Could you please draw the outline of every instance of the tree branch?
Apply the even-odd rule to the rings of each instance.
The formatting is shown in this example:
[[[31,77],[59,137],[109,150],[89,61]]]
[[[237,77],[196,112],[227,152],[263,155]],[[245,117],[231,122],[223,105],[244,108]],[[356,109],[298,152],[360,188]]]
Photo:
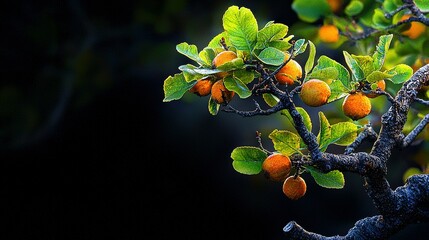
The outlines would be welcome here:
[[[411,176],[405,185],[398,188],[394,191],[394,195],[398,202],[397,211],[395,215],[389,216],[381,215],[365,218],[356,222],[353,228],[351,228],[345,236],[339,236],[327,237],[307,231],[293,221],[289,222],[283,229],[284,235],[289,239],[324,240],[358,239],[365,240],[378,240],[387,239],[394,234],[402,229],[407,225],[429,220],[429,188],[427,187],[429,183],[429,175],[425,174]]]
[[[345,152],[346,155],[351,153],[355,151],[361,144],[365,139],[374,140],[376,140],[378,135],[377,134],[372,127],[371,124],[367,124],[354,141],[353,143],[346,147]]]
[[[426,126],[429,122],[429,114],[427,114],[413,130],[405,137],[403,141],[402,146],[404,148],[410,145],[415,139],[418,135]]]

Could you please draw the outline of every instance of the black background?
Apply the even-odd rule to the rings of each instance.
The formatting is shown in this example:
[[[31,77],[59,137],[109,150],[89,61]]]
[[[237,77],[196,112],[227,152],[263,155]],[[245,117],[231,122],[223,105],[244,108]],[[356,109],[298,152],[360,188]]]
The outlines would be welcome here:
[[[2,52],[2,87],[12,86],[20,91],[9,111],[2,115],[1,189],[2,201],[2,239],[282,239],[282,228],[292,219],[308,230],[330,236],[346,234],[358,219],[377,214],[362,186],[363,182],[357,175],[345,173],[346,185],[343,190],[333,190],[320,188],[309,175],[304,175],[309,189],[305,197],[297,201],[288,200],[281,192],[281,184],[267,181],[262,175],[248,176],[237,173],[231,166],[230,152],[238,145],[256,145],[255,131],[268,131],[282,126],[280,119],[261,117],[247,119],[224,113],[212,117],[207,110],[207,99],[188,96],[181,101],[163,103],[163,82],[168,76],[178,72],[177,66],[187,63],[187,59],[176,52],[175,45],[185,41],[201,48],[221,29],[221,17],[226,8],[233,4],[250,8],[262,25],[271,19],[291,26],[297,19],[288,2],[280,4],[274,1],[251,2],[247,1],[158,1],[144,2],[132,1],[112,2],[71,0],[42,2],[9,3],[2,7],[2,25],[6,31],[1,40]],[[392,239],[425,239],[427,224],[409,226]],[[29,106],[40,116],[32,128],[19,125],[20,120],[34,115],[23,115],[21,110]],[[398,186],[402,181],[395,174],[404,170],[405,162],[394,161],[391,167],[392,187]],[[94,83],[99,72],[106,72],[107,85]],[[89,68],[82,78],[77,65]],[[78,58],[88,52],[90,57]],[[400,159],[405,153],[395,153]]]

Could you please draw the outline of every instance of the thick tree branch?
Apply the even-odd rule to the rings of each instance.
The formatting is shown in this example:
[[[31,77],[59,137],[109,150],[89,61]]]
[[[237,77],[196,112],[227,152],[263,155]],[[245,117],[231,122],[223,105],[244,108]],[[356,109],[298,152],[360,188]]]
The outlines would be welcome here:
[[[327,237],[307,231],[293,221],[289,222],[283,229],[284,235],[289,239],[324,240],[356,239],[367,240],[376,240],[387,239],[394,234],[402,229],[407,225],[429,220],[429,188],[427,187],[429,183],[429,175],[425,174],[411,176],[405,185],[398,188],[394,191],[394,195],[398,202],[397,207],[397,211],[395,215],[389,216],[381,215],[365,218],[356,222],[354,227],[350,229],[345,236],[339,236]]]

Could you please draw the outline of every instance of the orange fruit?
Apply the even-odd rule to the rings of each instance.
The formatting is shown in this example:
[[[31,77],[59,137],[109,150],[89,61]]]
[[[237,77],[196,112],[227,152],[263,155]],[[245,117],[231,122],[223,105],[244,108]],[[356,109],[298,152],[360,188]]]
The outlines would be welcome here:
[[[342,7],[343,1],[344,0],[327,0],[328,3],[332,12],[336,13],[340,11]]]
[[[269,179],[275,181],[284,181],[289,174],[291,170],[292,163],[288,156],[279,153],[275,153],[270,155],[264,160],[264,161],[262,165],[262,170],[264,171],[264,175]]]
[[[213,83],[210,79],[201,79],[197,81],[197,82],[189,91],[192,93],[194,93],[199,96],[206,96],[210,94]]]
[[[385,90],[386,86],[385,80],[381,80],[377,82],[377,87],[383,91]],[[369,93],[365,94],[365,95],[370,98],[374,98],[378,96],[378,94],[372,93]]]
[[[224,85],[222,78],[221,80],[216,81],[213,85],[211,89],[211,97],[216,103],[221,104],[230,102],[235,94],[235,92],[233,91],[228,90]]]
[[[299,96],[304,103],[309,106],[316,107],[326,104],[331,94],[331,91],[329,85],[325,82],[321,80],[317,79],[311,79],[303,83]]]
[[[305,195],[307,187],[305,181],[302,177],[298,176],[289,176],[284,182],[282,188],[283,188],[283,192],[289,199],[293,200],[297,200]]]
[[[298,62],[290,58],[289,62],[284,65],[275,75],[275,77],[279,83],[280,84],[282,84],[293,85],[295,80],[297,80],[302,77],[302,68]],[[289,56],[284,59],[289,59]]]
[[[350,94],[345,97],[342,106],[342,110],[345,115],[353,120],[357,120],[366,117],[371,111],[371,103],[369,99],[366,95],[361,92],[356,92]]]
[[[415,39],[422,35],[425,31],[426,30],[426,26],[422,23],[418,22],[413,22],[409,23],[411,24],[410,28],[402,32],[403,35],[407,36],[411,39]],[[411,17],[413,15],[407,14],[406,14],[401,17],[401,21],[405,20]]]
[[[237,54],[234,52],[230,50],[226,50],[228,51],[223,51],[216,55],[212,62],[213,66],[216,68],[221,65],[225,64],[225,63],[237,58]],[[217,77],[222,78],[223,78],[229,74],[226,72],[220,72],[216,74]]]
[[[339,30],[335,25],[330,24],[326,24],[324,25],[323,25],[319,28],[318,33],[319,38],[322,42],[329,43],[334,43],[338,41],[340,37]]]

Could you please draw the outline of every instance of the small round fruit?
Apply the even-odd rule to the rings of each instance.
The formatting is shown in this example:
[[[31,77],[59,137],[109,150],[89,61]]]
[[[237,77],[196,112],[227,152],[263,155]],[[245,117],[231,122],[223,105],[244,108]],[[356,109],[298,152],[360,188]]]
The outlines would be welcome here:
[[[289,157],[285,155],[279,153],[275,153],[270,155],[263,161],[262,168],[265,176],[269,179],[275,181],[284,181],[289,174],[291,170],[291,161]]]
[[[197,81],[197,82],[189,91],[199,96],[206,96],[210,94],[213,83],[210,79],[201,79]]]
[[[284,181],[283,186],[283,192],[289,199],[293,200],[297,200],[305,195],[307,188],[305,180],[300,176],[290,176]]]
[[[335,25],[328,24],[324,24],[326,25],[321,26],[318,31],[318,35],[321,41],[327,43],[334,43],[338,41],[340,37],[339,30]]]
[[[226,50],[228,51],[223,51],[216,55],[212,62],[213,66],[213,67],[217,68],[219,66],[224,64],[237,58],[237,54],[234,52],[230,50]],[[229,73],[225,72],[220,72],[215,75],[220,78],[223,78]]]
[[[327,0],[328,3],[331,10],[335,13],[339,12],[342,8],[343,0]]]
[[[302,77],[302,68],[298,62],[290,58],[289,62],[284,65],[275,75],[275,77],[280,84],[282,84],[293,85],[295,80],[296,80]]]
[[[381,80],[377,82],[377,88],[378,88],[383,91],[385,90],[386,85],[385,80]],[[374,98],[380,95],[377,94],[375,93],[367,93],[366,96],[370,98]]]
[[[417,22],[413,22],[409,23],[411,24],[410,28],[402,32],[403,35],[407,36],[411,39],[415,39],[417,38],[425,32],[426,28],[426,27],[423,23]],[[410,14],[406,14],[401,17],[401,21],[406,20],[412,16]]]
[[[213,85],[211,89],[211,97],[216,103],[221,104],[230,102],[235,94],[235,92],[233,91],[228,90],[224,85],[223,80],[217,80]]]
[[[325,82],[321,80],[317,79],[311,79],[303,83],[299,96],[304,103],[309,106],[316,107],[326,104],[331,94],[331,91],[329,85]]]
[[[345,97],[342,106],[342,110],[345,115],[353,120],[358,120],[367,116],[371,111],[371,104],[370,100],[366,95],[361,92],[356,92],[350,94]]]

